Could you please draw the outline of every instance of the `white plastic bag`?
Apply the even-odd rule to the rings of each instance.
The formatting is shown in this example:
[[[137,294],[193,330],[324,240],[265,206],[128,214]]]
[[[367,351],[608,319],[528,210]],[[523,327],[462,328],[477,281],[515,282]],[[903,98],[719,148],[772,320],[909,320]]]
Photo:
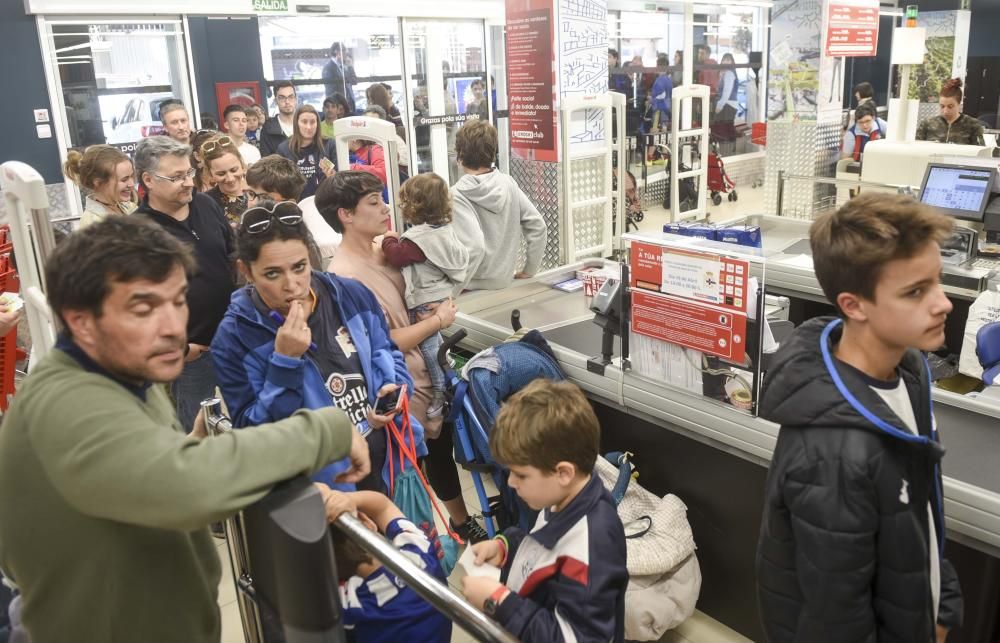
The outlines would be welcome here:
[[[996,290],[987,290],[979,295],[970,306],[959,361],[959,371],[963,374],[978,379],[982,377],[983,371],[976,354],[976,339],[978,330],[985,324],[996,321],[1000,321],[1000,293]]]

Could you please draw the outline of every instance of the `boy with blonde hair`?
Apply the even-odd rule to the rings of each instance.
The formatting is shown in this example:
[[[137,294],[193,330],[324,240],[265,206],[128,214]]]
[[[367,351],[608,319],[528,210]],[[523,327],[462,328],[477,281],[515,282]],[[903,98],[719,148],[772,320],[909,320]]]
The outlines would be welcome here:
[[[758,598],[766,637],[772,643],[802,641],[882,641],[943,642],[949,630],[962,623],[962,597],[955,571],[942,554],[945,539],[940,464],[943,453],[934,421],[929,370],[921,351],[938,350],[945,342],[945,319],[953,307],[940,286],[940,243],[951,235],[952,222],[946,217],[906,196],[866,193],[813,223],[810,235],[816,278],[840,317],[811,319],[799,327],[782,346],[765,380],[760,415],[781,425],[768,476],[765,507],[757,553]]]
[[[490,437],[490,447],[495,459],[509,469],[509,485],[528,506],[540,513],[530,533],[512,527],[493,540],[472,545],[478,563],[487,563],[502,568],[501,583],[490,578],[465,576],[462,589],[466,598],[524,642],[599,641],[624,641],[624,601],[627,582],[625,535],[612,500],[593,470],[599,452],[600,432],[598,421],[582,391],[571,383],[538,379],[511,397],[502,408]]]

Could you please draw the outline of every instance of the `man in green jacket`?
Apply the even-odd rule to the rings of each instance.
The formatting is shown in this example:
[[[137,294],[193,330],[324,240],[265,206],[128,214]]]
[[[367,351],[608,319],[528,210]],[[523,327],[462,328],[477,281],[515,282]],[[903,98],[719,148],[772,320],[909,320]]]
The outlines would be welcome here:
[[[46,272],[49,303],[65,329],[56,346],[25,381],[0,430],[0,567],[22,590],[23,623],[33,643],[58,641],[215,643],[221,638],[217,593],[221,573],[216,548],[206,526],[260,499],[279,481],[316,470],[349,454],[352,465],[344,479],[355,482],[369,472],[367,446],[343,412],[333,407],[313,412],[304,410],[283,421],[202,440],[184,433],[163,385],[182,372],[186,342],[187,276],[195,266],[188,250],[160,227],[123,217],[111,218],[73,234],[54,252]]]

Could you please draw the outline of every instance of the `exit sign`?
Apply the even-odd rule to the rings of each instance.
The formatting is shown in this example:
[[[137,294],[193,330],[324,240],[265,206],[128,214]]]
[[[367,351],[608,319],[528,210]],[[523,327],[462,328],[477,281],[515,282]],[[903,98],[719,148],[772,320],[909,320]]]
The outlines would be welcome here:
[[[253,6],[253,11],[258,12],[288,12],[288,0],[252,0]]]

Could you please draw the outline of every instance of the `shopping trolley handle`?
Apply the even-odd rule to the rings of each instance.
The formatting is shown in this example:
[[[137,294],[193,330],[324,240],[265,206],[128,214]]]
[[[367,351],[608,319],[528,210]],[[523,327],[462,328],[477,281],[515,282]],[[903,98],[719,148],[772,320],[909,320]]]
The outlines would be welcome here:
[[[460,329],[444,339],[437,353],[437,361],[443,371],[448,369],[447,356],[448,351],[453,348],[467,336],[466,329]]]

